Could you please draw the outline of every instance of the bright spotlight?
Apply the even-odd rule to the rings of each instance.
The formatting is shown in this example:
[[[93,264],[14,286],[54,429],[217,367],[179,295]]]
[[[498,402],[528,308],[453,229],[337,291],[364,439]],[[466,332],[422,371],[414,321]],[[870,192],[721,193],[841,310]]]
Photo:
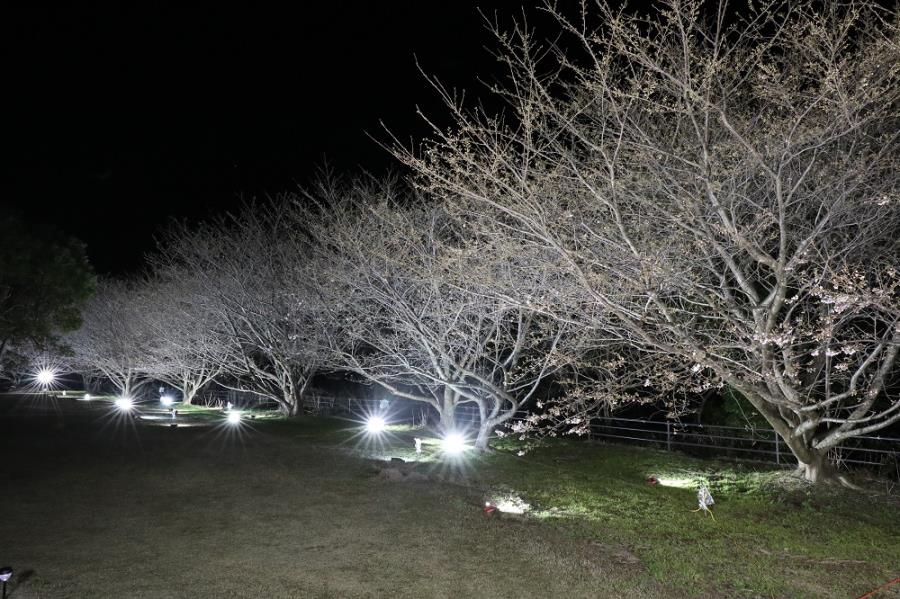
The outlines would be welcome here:
[[[367,419],[366,426],[366,431],[371,434],[379,434],[385,431],[386,424],[384,418],[377,416],[372,416]]]
[[[36,378],[37,381],[41,386],[46,387],[50,385],[54,382],[55,378],[55,374],[53,370],[47,368],[43,368],[37,373]]]
[[[2,582],[2,595],[3,599],[6,599],[7,595],[7,581],[11,578],[13,573],[13,569],[8,566],[0,568],[0,582]]]
[[[232,410],[228,413],[227,418],[227,423],[235,425],[240,424],[242,416],[240,412]]]
[[[442,439],[441,446],[445,453],[454,455],[459,454],[466,450],[468,448],[464,436],[458,433],[449,433]]]
[[[130,398],[126,397],[119,397],[114,402],[116,407],[121,411],[125,412],[130,411],[133,407],[133,402]]]
[[[164,395],[160,397],[160,401],[162,405],[166,407],[170,407],[173,403],[173,401],[174,401],[172,397],[168,395]]]
[[[92,398],[91,394],[87,393],[85,393],[83,397],[83,400],[86,401],[90,401]]]

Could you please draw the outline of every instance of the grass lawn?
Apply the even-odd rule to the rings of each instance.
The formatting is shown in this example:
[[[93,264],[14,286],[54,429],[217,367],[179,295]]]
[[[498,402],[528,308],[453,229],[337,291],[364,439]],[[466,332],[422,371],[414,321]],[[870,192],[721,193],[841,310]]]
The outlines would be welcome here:
[[[830,489],[820,496],[795,483],[785,485],[782,472],[700,460],[650,450],[561,442],[518,458],[512,449],[458,462],[437,459],[436,446],[427,439],[422,461],[399,468],[409,476],[399,482],[391,480],[391,464],[375,458],[394,456],[415,459],[411,438],[422,433],[396,426],[384,445],[366,444],[346,430],[348,423],[322,419],[283,420],[246,417],[239,436],[213,412],[184,413],[177,429],[164,420],[115,419],[109,403],[61,399],[54,403],[0,397],[0,564],[16,568],[10,599],[41,597],[711,597],[855,597],[900,574],[900,507],[895,498]],[[525,515],[484,516],[484,500],[514,495],[532,505]],[[694,512],[697,481],[708,481],[716,501],[715,520]],[[900,597],[896,586],[875,597]],[[667,485],[647,485],[650,474]]]

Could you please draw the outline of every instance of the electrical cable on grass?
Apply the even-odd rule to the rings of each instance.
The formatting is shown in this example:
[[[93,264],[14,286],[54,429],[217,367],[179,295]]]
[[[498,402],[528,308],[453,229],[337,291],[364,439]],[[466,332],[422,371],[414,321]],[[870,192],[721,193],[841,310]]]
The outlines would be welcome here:
[[[878,592],[895,584],[900,583],[900,576],[883,584],[878,587],[858,597],[857,599],[867,599],[873,596]]]

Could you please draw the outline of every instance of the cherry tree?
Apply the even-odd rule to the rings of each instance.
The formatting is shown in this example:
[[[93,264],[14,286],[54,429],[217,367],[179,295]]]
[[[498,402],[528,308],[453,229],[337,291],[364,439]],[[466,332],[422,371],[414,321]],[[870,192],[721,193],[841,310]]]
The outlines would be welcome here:
[[[390,182],[359,182],[350,186],[324,190],[312,200],[317,209],[301,211],[300,219],[315,239],[310,245],[322,252],[319,286],[331,309],[334,350],[338,365],[400,397],[427,403],[441,415],[441,428],[448,432],[458,429],[455,416],[458,404],[476,404],[480,416],[475,446],[485,450],[494,428],[509,420],[536,391],[542,379],[557,369],[561,353],[556,349],[566,327],[529,309],[480,292],[478,271],[495,266],[496,262],[476,258],[484,248],[445,213],[420,198],[411,198]]]
[[[224,374],[277,403],[285,414],[293,416],[300,414],[303,393],[321,361],[323,319],[315,289],[311,284],[310,266],[306,257],[308,252],[286,216],[289,206],[282,201],[257,205],[248,205],[240,213],[197,226],[177,225],[163,238],[153,262],[157,275],[168,281],[189,280],[194,288],[190,300],[205,321],[212,323],[211,335],[217,340],[216,353],[210,363],[220,362]]]
[[[689,374],[738,391],[763,415],[796,456],[800,471],[811,481],[831,479],[827,452],[851,437],[873,433],[900,421],[900,400],[889,384],[897,379],[900,347],[900,165],[898,161],[900,45],[896,15],[885,13],[874,2],[767,2],[731,16],[724,1],[710,7],[696,0],[665,0],[652,18],[631,15],[602,2],[583,2],[580,18],[569,19],[548,3],[547,10],[557,18],[562,36],[557,45],[541,45],[523,24],[498,33],[499,58],[509,66],[509,83],[496,90],[510,107],[506,120],[467,110],[437,84],[457,122],[450,132],[435,128],[433,141],[422,151],[397,150],[398,156],[416,172],[418,187],[444,199],[448,208],[501,232],[506,254],[550,252],[560,273],[561,302],[545,296],[538,309],[578,323],[598,339],[610,339],[661,363],[659,378]]]
[[[155,341],[147,348],[147,367],[149,375],[180,390],[182,403],[190,405],[198,392],[222,373],[228,350],[226,340],[218,331],[214,315],[208,311],[198,287],[187,272],[177,273],[169,271],[166,279],[154,278],[146,282],[135,301],[140,303],[142,320]]]
[[[132,397],[151,380],[150,349],[157,340],[145,321],[141,296],[144,290],[140,281],[103,280],[98,284],[95,295],[87,301],[82,313],[82,327],[64,337],[64,342],[71,350],[70,363],[73,370],[108,380],[122,396]]]

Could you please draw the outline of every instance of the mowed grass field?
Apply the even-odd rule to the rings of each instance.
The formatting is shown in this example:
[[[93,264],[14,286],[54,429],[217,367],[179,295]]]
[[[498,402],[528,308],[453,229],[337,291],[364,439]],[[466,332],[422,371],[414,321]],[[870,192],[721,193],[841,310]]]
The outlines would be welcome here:
[[[0,397],[0,564],[15,567],[10,597],[211,597],[856,597],[900,575],[900,504],[894,496],[829,489],[819,494],[775,471],[636,448],[560,442],[518,457],[512,444],[484,457],[447,460],[429,438],[421,457],[413,451],[413,437],[425,434],[396,426],[382,443],[368,443],[348,421],[329,419],[245,419],[239,433],[223,425],[220,413],[181,415],[182,424],[205,425],[170,428],[164,419],[141,421],[115,417],[110,403]],[[525,515],[484,515],[484,500],[516,496],[532,506]],[[696,512],[696,484],[708,482],[716,499],[715,520]],[[900,597],[900,585],[879,592],[876,597]],[[391,456],[420,461],[401,465],[384,461]],[[646,484],[651,474],[665,484]]]

